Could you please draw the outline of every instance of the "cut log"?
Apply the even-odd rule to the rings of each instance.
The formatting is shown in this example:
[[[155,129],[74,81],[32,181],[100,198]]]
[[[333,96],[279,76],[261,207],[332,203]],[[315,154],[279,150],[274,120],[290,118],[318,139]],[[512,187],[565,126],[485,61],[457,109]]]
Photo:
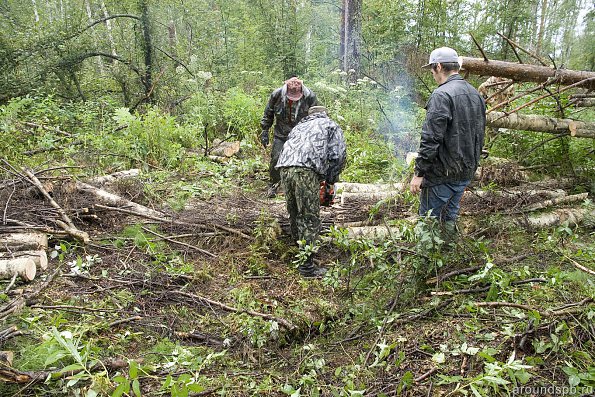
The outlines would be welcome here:
[[[392,236],[393,237],[400,236],[400,227],[389,227],[382,225],[384,226],[374,226],[352,227],[347,227],[348,234],[348,238],[353,239],[361,238],[370,239],[374,240],[385,239]]]
[[[462,70],[477,75],[503,77],[517,81],[532,82],[544,82],[553,77],[558,78],[560,83],[564,85],[569,85],[586,80],[581,86],[586,88],[595,89],[595,72],[583,71],[576,71],[565,69],[555,69],[545,66],[541,66],[493,60],[487,61],[481,58],[476,58],[462,57]]]
[[[48,239],[46,234],[40,233],[14,233],[8,234],[0,235],[0,251],[6,251],[47,250],[48,246]]]
[[[492,127],[519,130],[541,132],[556,134],[567,134],[574,137],[595,138],[595,123],[586,122],[568,119],[558,119],[546,116],[530,115],[520,115],[516,113],[508,115],[502,112],[492,112],[487,114],[487,124]]]
[[[20,276],[23,280],[27,281],[31,281],[35,278],[36,272],[36,265],[33,259],[29,258],[17,258],[15,259],[0,259],[0,278],[4,279],[11,278],[15,275]]]
[[[240,141],[227,142],[223,142],[217,139],[213,141],[213,146],[210,151],[210,154],[214,156],[227,157],[232,157],[240,151]]]
[[[89,182],[96,185],[100,185],[112,183],[119,179],[125,178],[136,177],[140,175],[140,169],[131,169],[117,172],[107,175],[97,177],[90,180]]]
[[[0,252],[0,259],[30,258],[34,261],[37,267],[41,270],[46,270],[48,266],[48,260],[46,251],[42,250],[35,251],[29,251],[7,252]]]
[[[0,363],[1,363],[8,366],[12,366],[14,357],[14,353],[11,351],[0,351]]]
[[[346,203],[358,200],[365,201],[372,201],[376,202],[387,199],[393,197],[397,197],[403,193],[399,191],[378,191],[376,192],[363,192],[359,193],[353,192],[343,192],[341,195],[341,200],[340,202],[342,206]]]
[[[370,193],[390,191],[399,191],[404,188],[404,184],[400,183],[384,184],[367,184],[359,183],[338,182],[334,186],[336,192],[365,193]]]

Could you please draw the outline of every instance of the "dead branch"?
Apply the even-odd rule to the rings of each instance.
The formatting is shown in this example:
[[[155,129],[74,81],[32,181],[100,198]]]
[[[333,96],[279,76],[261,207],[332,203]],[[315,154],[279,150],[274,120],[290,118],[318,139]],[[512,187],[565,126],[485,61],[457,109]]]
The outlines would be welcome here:
[[[1,380],[7,383],[28,384],[40,383],[50,378],[54,380],[69,377],[77,374],[83,371],[93,372],[107,369],[113,371],[119,370],[127,367],[128,365],[127,361],[120,359],[114,359],[96,363],[85,370],[84,368],[70,371],[21,371],[11,367],[3,363],[0,363],[0,380]]]
[[[293,324],[287,320],[273,316],[273,315],[262,313],[250,310],[234,308],[223,303],[206,298],[198,295],[185,292],[181,291],[170,291],[173,293],[186,297],[198,300],[206,304],[218,307],[226,311],[236,313],[244,313],[248,314],[252,316],[264,318],[264,319],[277,322],[288,330],[292,331],[298,328]]]
[[[59,213],[64,221],[65,222],[56,221],[56,223],[66,231],[70,235],[84,243],[88,243],[90,239],[87,233],[79,230],[76,227],[65,212],[55,201],[49,194],[34,174],[29,170],[22,168],[31,183],[39,189],[39,190],[50,203]]]
[[[208,251],[193,245],[178,241],[168,237],[160,234],[149,229],[144,227],[142,227],[143,230],[149,233],[159,237],[164,240],[193,249],[213,258],[217,257],[218,256]]]
[[[507,302],[474,302],[475,306],[480,307],[490,307],[494,308],[505,307],[510,307],[519,309],[527,311],[531,311],[539,313],[543,317],[551,317],[572,314],[580,313],[585,311],[585,305],[594,301],[592,298],[586,298],[581,301],[566,307],[567,308],[556,310],[542,310],[526,305]]]
[[[572,263],[571,264],[577,268],[591,275],[595,276],[595,271],[588,268],[580,264],[571,258],[565,255],[564,254],[564,258],[565,258]]]
[[[541,58],[535,54],[529,51],[522,47],[518,44],[502,34],[498,32],[497,33],[498,35],[504,39],[510,44],[513,49],[517,48],[525,53],[535,59],[539,62],[544,66],[548,66],[548,64]],[[518,57],[520,62],[520,59],[517,53],[517,59]]]
[[[452,291],[432,291],[430,295],[437,296],[452,296],[460,294],[469,294],[489,291],[492,286],[487,286],[485,287],[481,287],[469,289],[464,289]],[[532,283],[536,282],[543,283],[547,282],[547,280],[542,278],[532,278],[530,279],[520,280],[512,282],[510,285],[520,285]]]

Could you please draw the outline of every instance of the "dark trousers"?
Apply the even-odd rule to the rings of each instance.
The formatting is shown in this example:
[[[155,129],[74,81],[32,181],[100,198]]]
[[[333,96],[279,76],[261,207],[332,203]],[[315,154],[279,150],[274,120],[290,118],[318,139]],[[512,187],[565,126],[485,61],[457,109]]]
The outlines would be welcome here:
[[[269,167],[270,180],[270,184],[273,185],[279,183],[281,179],[279,169],[278,171],[275,167],[283,149],[284,144],[286,140],[281,139],[277,137],[274,137],[272,146],[271,151],[271,159]]]

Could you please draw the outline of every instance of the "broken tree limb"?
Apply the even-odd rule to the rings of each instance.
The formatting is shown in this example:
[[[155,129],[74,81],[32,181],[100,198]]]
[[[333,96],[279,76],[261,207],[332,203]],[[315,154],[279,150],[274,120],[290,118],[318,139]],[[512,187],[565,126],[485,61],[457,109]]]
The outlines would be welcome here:
[[[78,230],[66,213],[55,201],[51,196],[46,190],[43,185],[31,171],[24,168],[22,168],[31,183],[36,186],[39,190],[55,209],[58,211],[64,222],[56,221],[57,224],[64,229],[67,233],[71,235],[77,239],[83,241],[83,243],[88,243],[90,239],[87,233],[82,231]]]
[[[577,268],[591,275],[595,276],[595,271],[588,268],[580,264],[576,261],[569,257],[565,255],[564,254],[564,258],[565,258],[569,261]]]
[[[215,258],[217,257],[216,255],[206,250],[205,250],[193,245],[178,241],[172,238],[162,235],[147,228],[143,227],[142,228],[143,230],[149,233],[159,237],[164,240],[180,245],[190,248],[194,249],[208,256]]]
[[[35,263],[33,259],[29,258],[18,258],[14,259],[0,259],[0,278],[11,278],[15,275],[20,276],[23,280],[28,281],[32,281],[35,277],[37,268]]]
[[[226,305],[223,303],[216,301],[194,294],[181,291],[170,291],[173,293],[186,297],[198,300],[206,304],[218,307],[226,311],[236,313],[244,313],[248,314],[252,316],[264,318],[264,319],[274,321],[278,323],[290,331],[297,329],[297,326],[296,326],[287,320],[269,314],[257,312],[252,310],[240,309]]]
[[[34,251],[28,251],[6,252],[0,252],[0,259],[31,258],[35,263],[37,267],[41,270],[46,270],[48,266],[48,261],[47,254],[45,250],[38,250]]]
[[[574,137],[595,138],[595,123],[591,123],[582,121],[567,119],[558,119],[546,116],[528,115],[522,115],[515,113],[507,115],[505,112],[491,112],[486,115],[487,125],[492,127],[519,130],[541,132],[557,134],[564,133]]]
[[[12,233],[10,234],[6,234],[0,235],[0,250],[12,251],[23,250],[21,251],[32,250],[46,250],[48,247],[48,239],[46,234],[42,233]]]
[[[28,384],[41,383],[50,378],[54,380],[70,377],[84,371],[91,373],[98,371],[103,371],[107,370],[112,371],[120,370],[127,367],[129,363],[125,360],[119,359],[113,359],[100,362],[98,362],[86,368],[82,368],[74,370],[64,371],[21,371],[1,363],[0,364],[0,380],[7,383]]]
[[[539,313],[543,317],[548,317],[579,313],[586,311],[586,304],[594,302],[592,298],[586,298],[581,301],[571,305],[569,305],[565,308],[561,309],[557,309],[551,310],[552,309],[541,310],[527,305],[505,302],[475,302],[475,306],[480,307],[490,307],[494,308],[503,307],[510,307],[519,309],[527,311],[533,311]]]
[[[558,78],[560,83],[564,85],[568,85],[584,81],[583,87],[592,89],[595,88],[595,72],[583,71],[576,71],[565,69],[555,69],[545,66],[532,65],[501,61],[491,60],[487,62],[483,59],[477,58],[462,57],[462,70],[476,75],[505,77],[516,81],[537,82],[544,82],[552,78]]]

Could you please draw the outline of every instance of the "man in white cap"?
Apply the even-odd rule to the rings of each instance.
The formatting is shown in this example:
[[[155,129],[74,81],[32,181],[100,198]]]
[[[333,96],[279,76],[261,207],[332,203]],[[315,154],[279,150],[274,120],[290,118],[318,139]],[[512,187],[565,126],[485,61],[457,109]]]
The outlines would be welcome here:
[[[456,51],[445,46],[432,51],[428,62],[423,68],[430,68],[438,87],[431,95],[426,106],[427,113],[422,129],[421,139],[415,166],[415,174],[410,183],[411,193],[420,193],[419,215],[424,216],[430,211],[430,216],[438,219],[445,230],[447,237],[453,237],[456,232],[456,220],[458,216],[460,200],[466,187],[473,177],[478,166],[483,145],[486,121],[486,109],[484,100],[477,90],[459,75],[460,63]]]
[[[279,171],[275,169],[278,159],[284,144],[292,128],[296,126],[301,119],[308,115],[309,108],[317,104],[317,99],[315,93],[308,88],[295,76],[290,77],[283,86],[273,91],[266,106],[263,116],[260,123],[262,129],[261,138],[261,142],[264,147],[267,147],[269,143],[269,128],[275,123],[271,153],[271,159],[269,167],[270,180],[267,192],[267,197],[272,198],[276,196],[276,191],[280,181],[280,176]]]

